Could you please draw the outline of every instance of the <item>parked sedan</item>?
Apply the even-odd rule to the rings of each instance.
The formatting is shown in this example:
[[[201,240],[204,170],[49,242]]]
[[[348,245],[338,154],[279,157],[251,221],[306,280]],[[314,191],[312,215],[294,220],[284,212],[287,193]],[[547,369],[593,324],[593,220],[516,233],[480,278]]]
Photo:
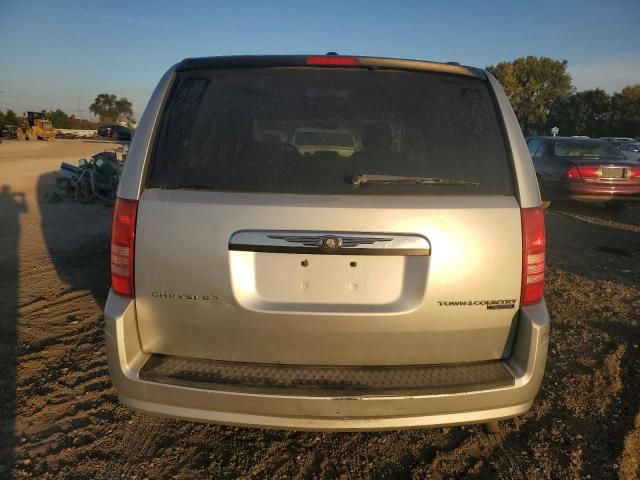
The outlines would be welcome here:
[[[623,153],[626,158],[633,161],[640,161],[640,143],[626,143],[618,147],[618,150]]]
[[[103,125],[98,128],[98,134],[100,137],[109,139],[130,141],[132,136],[131,134],[131,130],[121,125],[115,124],[106,124],[108,125]]]
[[[640,200],[640,167],[637,162],[629,160],[619,151],[608,143],[597,140],[578,139],[567,137],[531,137],[527,142],[533,161],[541,191],[544,206],[548,207],[553,200],[569,199],[613,204],[635,200]]]

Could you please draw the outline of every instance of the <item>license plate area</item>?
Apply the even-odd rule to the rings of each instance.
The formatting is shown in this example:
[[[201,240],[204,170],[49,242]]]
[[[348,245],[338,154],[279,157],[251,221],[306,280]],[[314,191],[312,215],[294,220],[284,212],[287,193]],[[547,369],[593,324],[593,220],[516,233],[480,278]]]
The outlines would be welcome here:
[[[603,167],[599,170],[601,171],[600,178],[605,179],[620,179],[626,177],[624,168],[614,167]]]
[[[383,255],[379,256],[269,253],[264,252],[230,251],[230,266],[234,296],[237,302],[246,309],[264,312],[292,312],[326,314],[344,313],[355,314],[386,313],[395,314],[412,310],[418,307],[424,296],[428,270],[428,256]]]

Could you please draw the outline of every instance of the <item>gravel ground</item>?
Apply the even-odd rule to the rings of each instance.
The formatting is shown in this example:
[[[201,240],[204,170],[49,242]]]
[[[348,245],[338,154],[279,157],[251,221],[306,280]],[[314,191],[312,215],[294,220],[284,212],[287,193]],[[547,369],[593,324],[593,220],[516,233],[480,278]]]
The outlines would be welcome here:
[[[597,206],[563,203],[553,205],[546,215],[549,248],[546,297],[552,317],[549,364],[542,389],[532,409],[521,417],[503,422],[501,434],[486,434],[477,426],[376,433],[300,433],[224,427],[158,418],[119,405],[109,378],[106,362],[101,311],[108,291],[108,243],[111,209],[99,204],[45,203],[43,195],[54,190],[52,173],[62,160],[71,162],[114,145],[95,142],[70,140],[53,142],[5,142],[0,145],[0,363],[0,478],[181,478],[361,478],[640,479],[640,206],[614,212]]]

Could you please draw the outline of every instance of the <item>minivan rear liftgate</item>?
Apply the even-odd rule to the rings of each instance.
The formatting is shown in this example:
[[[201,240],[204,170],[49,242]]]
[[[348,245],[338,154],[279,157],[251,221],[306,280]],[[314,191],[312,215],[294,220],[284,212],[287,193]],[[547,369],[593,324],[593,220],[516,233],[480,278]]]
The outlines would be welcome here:
[[[514,198],[417,197],[345,197],[289,196],[182,191],[166,192],[159,189],[146,189],[139,204],[136,237],[136,306],[142,347],[145,351],[177,356],[243,362],[318,365],[418,365],[500,359],[507,353],[520,298],[521,257],[520,210]],[[343,244],[334,251],[321,244],[331,241]],[[495,309],[488,302],[503,302],[505,308]],[[487,282],[486,278],[498,278],[502,281]]]
[[[153,129],[135,135],[138,142],[147,141],[146,166],[135,166],[136,142],[128,169],[140,173],[138,196],[117,201],[112,244],[113,291],[107,303],[109,360],[120,399],[133,407],[179,417],[226,423],[308,429],[363,429],[465,423],[513,416],[528,409],[542,377],[548,339],[548,320],[541,292],[544,275],[544,234],[541,210],[523,202],[516,187],[515,173],[497,100],[485,75],[475,69],[426,63],[336,56],[332,57],[277,57],[272,65],[262,58],[186,60],[167,79],[164,92],[154,100],[157,110]]]

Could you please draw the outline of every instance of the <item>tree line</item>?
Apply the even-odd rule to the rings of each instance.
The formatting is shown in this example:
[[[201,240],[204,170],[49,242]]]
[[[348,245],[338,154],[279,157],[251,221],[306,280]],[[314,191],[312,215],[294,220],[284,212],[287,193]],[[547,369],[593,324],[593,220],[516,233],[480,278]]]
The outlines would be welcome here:
[[[125,124],[131,127],[135,122],[132,107],[132,103],[125,97],[118,98],[116,95],[104,93],[98,94],[89,109],[100,120],[96,121],[81,118],[77,118],[72,114],[70,115],[60,109],[47,111],[41,110],[56,128],[69,129],[96,129],[100,124],[111,123]],[[0,125],[18,125],[25,120],[25,116],[18,116],[12,109],[7,109],[6,112],[0,111]]]
[[[75,117],[74,115],[69,115],[60,109],[50,111],[42,110],[38,113],[44,113],[48,119],[51,120],[54,127],[65,129],[96,129],[99,124],[90,120]],[[26,116],[19,116],[12,109],[7,109],[6,112],[0,111],[0,125],[19,125],[26,120]]]
[[[561,136],[584,135],[593,137],[608,136],[623,136],[640,137],[640,84],[630,85],[611,95],[599,88],[579,91],[573,86],[571,76],[567,70],[567,61],[544,57],[528,56],[490,66],[486,69],[501,83],[513,107],[524,135],[549,134],[552,127],[558,127]]]

